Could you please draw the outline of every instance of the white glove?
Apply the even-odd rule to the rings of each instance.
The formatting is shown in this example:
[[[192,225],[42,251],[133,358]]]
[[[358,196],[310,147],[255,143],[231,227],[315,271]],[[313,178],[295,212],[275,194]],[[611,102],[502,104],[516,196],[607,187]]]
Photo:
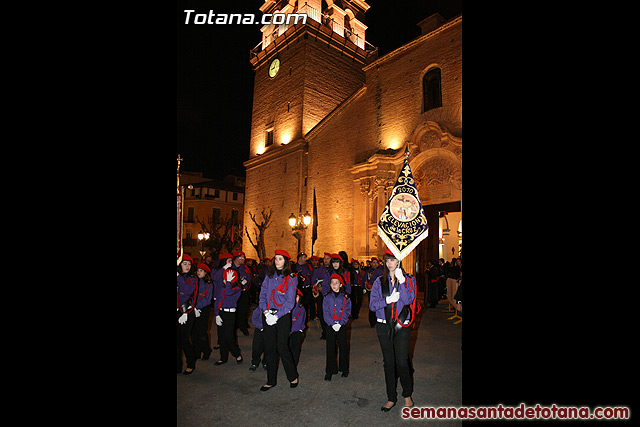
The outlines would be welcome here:
[[[332,329],[333,327],[334,331],[338,332],[341,327],[341,325],[337,323],[333,325],[332,324]]]
[[[243,277],[243,278],[241,282],[242,285],[245,285],[247,282],[246,278]]]
[[[225,280],[232,283],[236,282],[238,277],[236,272],[233,270],[229,269],[223,273],[224,279]]]
[[[185,324],[187,320],[188,315],[185,313],[184,313],[179,317],[178,322],[181,324]]]
[[[265,315],[265,317],[267,324],[271,326],[272,325],[276,324],[277,320],[278,320],[278,316],[274,314],[269,313]]]
[[[398,280],[401,284],[405,283],[406,280],[402,271],[400,268],[396,268],[395,271],[395,275]]]
[[[387,304],[389,304],[397,302],[399,300],[400,294],[397,290],[393,290],[395,291],[390,295],[385,298]]]
[[[216,322],[217,326],[222,326],[223,321],[222,320],[221,316],[219,315],[217,315],[216,318]]]
[[[196,308],[194,308],[195,316],[198,317],[200,316],[201,312],[201,310]]]
[[[231,266],[231,262],[227,262],[223,267],[224,270],[225,268],[225,270],[229,268]]]

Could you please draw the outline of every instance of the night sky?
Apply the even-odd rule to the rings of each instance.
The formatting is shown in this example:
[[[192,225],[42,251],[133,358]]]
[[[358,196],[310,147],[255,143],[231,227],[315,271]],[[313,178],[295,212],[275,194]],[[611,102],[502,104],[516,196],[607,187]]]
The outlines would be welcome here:
[[[249,148],[254,72],[249,61],[249,51],[261,41],[260,25],[245,25],[231,24],[223,25],[193,24],[193,16],[189,24],[185,24],[185,10],[196,10],[191,14],[202,13],[254,13],[259,20],[262,15],[259,9],[264,0],[239,0],[226,4],[201,0],[179,0],[176,8],[177,31],[177,151],[184,159],[181,165],[181,171],[201,171],[207,178],[221,178],[228,174],[244,175],[243,162],[249,158]],[[461,0],[413,1],[397,1],[367,0],[370,7],[365,16],[366,40],[378,48],[381,56],[419,36],[421,31],[416,24],[436,11],[448,20],[462,12]]]

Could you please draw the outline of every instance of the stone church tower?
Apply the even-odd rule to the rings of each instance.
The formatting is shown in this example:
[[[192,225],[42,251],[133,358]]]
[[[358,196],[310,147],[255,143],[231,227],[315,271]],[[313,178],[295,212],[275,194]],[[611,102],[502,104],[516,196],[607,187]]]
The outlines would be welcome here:
[[[316,193],[318,214],[318,237],[312,253],[346,251],[350,257],[362,259],[382,255],[385,247],[375,233],[378,218],[401,166],[405,147],[411,150],[411,167],[416,178],[432,232],[414,253],[423,252],[421,263],[437,257],[437,211],[460,211],[461,194],[462,100],[461,15],[447,22],[436,14],[420,23],[423,35],[378,59],[377,49],[365,40],[364,16],[369,6],[364,0],[341,1],[307,0],[266,0],[260,9],[264,13],[307,13],[307,22],[262,26],[263,42],[250,53],[255,74],[249,160],[244,163],[246,168],[245,223],[252,238],[254,226],[248,214],[258,214],[264,208],[273,210],[272,222],[265,234],[267,257],[278,247],[296,253],[298,241],[292,236],[288,216],[313,211],[313,189]],[[311,230],[311,226],[302,234],[301,249],[311,256]],[[249,257],[255,257],[255,251],[246,237],[242,247]]]

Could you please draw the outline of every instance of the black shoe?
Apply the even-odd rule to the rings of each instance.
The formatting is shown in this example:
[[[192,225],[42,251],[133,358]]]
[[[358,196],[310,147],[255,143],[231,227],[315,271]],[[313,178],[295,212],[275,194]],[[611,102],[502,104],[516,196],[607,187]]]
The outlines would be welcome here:
[[[350,372],[343,372],[341,376],[344,377],[348,377],[349,373]]]
[[[326,374],[324,378],[325,381],[331,381],[331,376],[330,374]]]
[[[186,370],[183,373],[184,375],[188,375],[192,374],[195,370],[195,366],[190,372]],[[188,367],[187,369],[189,369]]]
[[[215,350],[220,348],[220,345],[218,344],[214,346],[213,349]]]
[[[241,364],[243,363],[243,359],[241,355],[240,357],[239,355],[240,359],[236,359],[237,364]]]
[[[274,387],[275,387],[275,385],[267,387],[266,384],[264,387],[263,385],[260,389],[260,391],[266,391]]]
[[[209,359],[212,352],[213,351],[210,351],[203,353],[202,358],[202,360],[207,360]]]
[[[387,408],[384,406],[381,407],[381,411],[386,412],[387,412],[396,405],[395,401],[394,403],[391,407]]]
[[[252,364],[249,369],[251,372],[255,372],[258,366],[259,365]]]
[[[227,363],[226,361],[218,360],[219,361],[215,362],[215,366],[218,366],[222,364]]]
[[[320,338],[322,340],[326,340],[326,337],[324,333],[323,333]]]
[[[242,330],[240,331],[242,332],[244,336],[248,336],[249,335],[249,331],[248,333],[247,329]]]
[[[298,378],[296,383],[290,382],[290,388],[296,388],[299,384],[299,378]]]

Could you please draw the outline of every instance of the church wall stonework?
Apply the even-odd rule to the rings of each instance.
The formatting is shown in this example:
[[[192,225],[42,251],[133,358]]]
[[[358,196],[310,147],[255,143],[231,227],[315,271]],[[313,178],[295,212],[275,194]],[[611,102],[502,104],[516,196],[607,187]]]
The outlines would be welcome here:
[[[314,255],[345,250],[350,257],[363,259],[384,253],[384,246],[375,233],[378,218],[402,164],[404,147],[411,150],[410,162],[424,205],[461,200],[462,122],[462,39],[461,16],[446,23],[428,35],[421,36],[366,66],[359,65],[336,50],[309,37],[295,42],[279,53],[281,68],[275,79],[269,81],[265,69],[257,69],[256,76],[251,141],[251,159],[244,163],[247,167],[245,218],[250,234],[253,228],[247,212],[257,213],[265,206],[273,207],[274,215],[265,239],[268,257],[277,246],[296,253],[297,243],[286,220],[291,213],[298,214],[298,203],[302,204],[302,212],[313,210],[313,191],[315,187],[318,213],[318,238],[314,246]],[[423,75],[434,65],[441,69],[442,107],[423,112]],[[270,119],[274,122],[274,146],[284,150],[282,155],[266,152],[256,160],[254,155],[261,141],[264,126]],[[278,147],[279,131],[288,126],[296,128],[289,147]],[[311,255],[311,227],[304,234],[300,248]],[[242,248],[249,256],[256,255],[246,236]]]

